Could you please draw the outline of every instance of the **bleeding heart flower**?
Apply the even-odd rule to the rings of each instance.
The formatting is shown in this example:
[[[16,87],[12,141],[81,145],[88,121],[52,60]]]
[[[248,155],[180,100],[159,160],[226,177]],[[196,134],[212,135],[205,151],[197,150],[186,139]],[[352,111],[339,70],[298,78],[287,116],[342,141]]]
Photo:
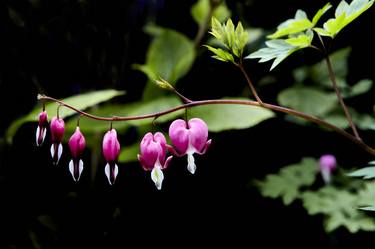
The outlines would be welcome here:
[[[170,125],[169,130],[169,135],[172,142],[176,149],[175,151],[171,146],[167,146],[171,153],[177,156],[182,156],[187,155],[188,163],[187,167],[189,171],[193,174],[195,173],[196,167],[194,158],[193,154],[196,153],[202,155],[206,152],[211,143],[211,139],[207,141],[208,135],[208,128],[205,122],[201,119],[197,118],[193,118],[187,122],[181,119],[176,120]]]
[[[54,164],[57,165],[60,159],[62,154],[63,148],[61,143],[64,135],[65,127],[64,120],[60,118],[54,117],[53,116],[50,126],[52,143],[51,148],[50,150],[53,161]]]
[[[331,177],[332,171],[334,171],[336,168],[336,160],[335,156],[328,154],[326,155],[321,156],[319,161],[320,171],[322,175],[322,177],[325,183],[329,183],[331,181]]]
[[[154,135],[150,132],[143,137],[140,145],[140,149],[141,155],[138,154],[138,158],[144,170],[151,171],[151,178],[155,184],[155,185],[159,191],[161,189],[163,180],[164,180],[164,176],[162,170],[163,169],[167,168],[173,156],[169,156],[166,160],[166,140],[163,134],[158,132]]]
[[[117,133],[115,129],[112,129],[106,133],[103,139],[103,153],[105,160],[106,158],[107,163],[105,167],[105,173],[108,179],[110,185],[113,185],[115,181],[118,174],[118,167],[116,163],[117,161],[118,156],[120,152],[120,146],[119,142],[117,138]]]
[[[74,180],[77,181],[79,180],[83,169],[83,162],[81,159],[82,154],[86,146],[86,142],[84,137],[80,130],[81,129],[77,126],[75,131],[69,140],[69,147],[71,152],[72,158],[72,159],[69,164],[69,170],[71,173]]]
[[[44,141],[46,134],[46,129],[48,125],[48,116],[46,111],[44,109],[39,115],[39,121],[36,133],[36,142],[37,146],[41,146]]]

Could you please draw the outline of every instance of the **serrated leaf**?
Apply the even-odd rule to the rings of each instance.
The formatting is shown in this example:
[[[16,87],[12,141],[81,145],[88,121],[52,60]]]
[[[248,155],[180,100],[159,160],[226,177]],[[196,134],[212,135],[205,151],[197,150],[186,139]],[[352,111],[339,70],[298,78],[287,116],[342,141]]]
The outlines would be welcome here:
[[[313,115],[318,116],[322,116],[326,114],[333,109],[337,105],[337,101],[336,96],[332,93],[326,93],[314,88],[310,87],[290,87],[280,92],[278,96],[278,101],[280,105],[285,106]]]
[[[263,197],[278,198],[282,198],[284,205],[288,205],[292,203],[295,199],[299,198],[301,188],[310,186],[315,180],[316,175],[318,172],[318,163],[315,159],[309,158],[304,158],[300,163],[292,165],[285,167],[276,174],[267,175],[265,180],[257,182],[257,186],[259,187],[261,193]]]
[[[297,35],[299,36],[289,38],[284,41],[291,45],[299,48],[299,49],[308,47],[310,46],[313,39],[313,33],[311,30],[304,33]]]
[[[342,226],[346,227],[352,234],[360,230],[371,231],[375,230],[375,221],[356,207],[360,206],[369,206],[369,204],[366,205],[366,199],[375,198],[374,183],[371,184],[366,184],[364,188],[360,189],[357,193],[337,188],[332,186],[327,186],[322,188],[317,191],[306,191],[302,196],[303,205],[310,215],[321,214],[325,214],[325,228],[328,233]]]
[[[277,39],[286,36],[299,33],[304,31],[313,27],[313,23],[308,19],[306,14],[305,12],[301,10],[297,10],[296,15],[295,13],[295,18],[291,19],[289,19],[279,25],[276,32],[272,34],[267,36],[267,38],[272,39]]]
[[[228,52],[220,48],[217,49],[213,47],[206,45],[205,45],[209,50],[215,54],[216,55],[212,56],[213,58],[226,62],[234,62],[234,59],[232,55]]]
[[[330,3],[327,3],[324,7],[319,10],[318,11],[314,16],[312,21],[313,25],[314,27],[320,19],[322,15],[328,11],[332,6]]]
[[[62,100],[64,102],[71,105],[80,110],[84,110],[100,103],[111,99],[117,96],[123,95],[124,93],[123,91],[111,90],[101,90],[99,91],[95,91],[69,97]],[[8,128],[6,134],[7,140],[10,144],[14,135],[17,131],[20,126],[26,122],[37,121],[38,115],[41,111],[41,107],[37,105],[30,113],[23,117],[13,122]],[[58,104],[49,102],[45,106],[45,107],[50,119],[53,116],[55,116]],[[60,110],[59,115],[62,119],[70,116],[76,113],[76,112],[67,108],[61,107]]]
[[[252,106],[230,105],[225,105],[220,104],[216,105],[212,105],[200,106],[192,108],[189,112],[191,117],[198,117],[203,119],[207,124],[210,131],[215,132],[220,132],[225,130],[238,129],[245,129],[254,126],[267,119],[274,117],[274,113],[272,111],[258,107]],[[240,100],[242,98],[235,98]]]
[[[335,14],[335,18],[329,19],[323,26],[326,33],[325,33],[320,30],[316,32],[322,32],[322,34],[331,36],[333,38],[346,26],[358,17],[365,11],[370,8],[373,4],[375,0],[354,0],[349,4],[344,0],[342,0],[336,9]]]
[[[375,178],[375,167],[366,167],[355,171],[348,174],[346,175],[353,177],[362,177],[364,179],[368,179]]]
[[[298,50],[299,48],[291,45],[284,40],[278,39],[274,39],[276,40],[270,40],[266,42],[267,47],[254,52],[244,58],[247,59],[253,59],[260,58],[259,62],[262,63],[270,60],[275,59],[272,65],[270,70],[274,69],[277,65],[294,52]]]

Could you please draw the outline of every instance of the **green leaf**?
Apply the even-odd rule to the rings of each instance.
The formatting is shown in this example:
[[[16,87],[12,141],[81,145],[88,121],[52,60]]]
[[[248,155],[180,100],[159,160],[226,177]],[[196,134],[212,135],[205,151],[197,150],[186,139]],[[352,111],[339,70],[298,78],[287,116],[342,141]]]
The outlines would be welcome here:
[[[283,168],[276,174],[271,174],[267,175],[265,180],[256,182],[257,187],[258,186],[261,193],[263,197],[278,198],[282,198],[284,205],[288,205],[292,203],[295,199],[299,198],[301,194],[300,192],[302,187],[307,187],[313,184],[319,168],[318,163],[315,159],[309,158],[304,158],[300,163],[288,166]]]
[[[335,17],[328,20],[323,26],[325,32],[319,29],[316,31],[323,35],[327,35],[333,38],[346,26],[358,17],[365,11],[370,8],[373,4],[375,0],[354,0],[349,4],[344,0],[342,0],[336,9],[335,13]]]
[[[368,206],[366,207],[362,207],[358,208],[361,210],[368,211],[375,211],[375,206]]]
[[[98,91],[95,91],[82,94],[66,98],[61,101],[71,105],[80,110],[84,110],[100,103],[111,99],[117,96],[123,95],[124,93],[123,91],[111,90],[102,90]],[[20,126],[26,122],[34,121],[38,121],[38,116],[41,111],[41,107],[39,106],[33,109],[30,113],[23,117],[13,122],[8,128],[6,134],[7,140],[10,144],[14,135],[17,131]],[[49,117],[55,116],[58,104],[54,103],[47,103],[45,106]],[[61,118],[65,118],[70,116],[76,113],[76,112],[67,108],[61,107],[59,114]]]
[[[330,3],[327,3],[326,5],[317,12],[313,18],[312,22],[313,24],[313,26],[315,26],[323,14],[329,10],[332,6]]]
[[[328,233],[342,226],[346,227],[352,234],[360,230],[371,231],[375,231],[375,221],[356,207],[367,200],[368,197],[375,198],[374,190],[372,190],[375,186],[366,185],[366,187],[357,193],[353,193],[346,190],[339,189],[332,186],[326,186],[317,191],[306,191],[302,196],[303,205],[310,215],[319,214],[325,214],[325,228]]]
[[[215,54],[212,57],[218,60],[220,60],[226,62],[234,62],[234,59],[232,55],[228,52],[220,48],[217,49],[213,47],[206,45],[205,45],[209,50]]]
[[[213,17],[211,23],[211,29],[210,33],[218,40],[217,45],[222,46],[225,50],[219,48],[217,49],[211,46],[206,45],[207,48],[215,54],[214,58],[224,61],[229,61],[234,62],[234,58],[233,55],[238,58],[242,58],[243,50],[249,40],[249,36],[247,31],[245,31],[240,21],[235,28],[234,24],[230,18],[229,18],[226,23],[222,25],[217,19]]]
[[[345,78],[347,77],[348,71],[348,59],[351,52],[351,48],[347,47],[339,50],[335,52],[330,55],[330,59],[332,63],[334,72],[338,82],[337,82],[340,89],[346,86]],[[309,75],[311,80],[318,85],[321,85],[332,89],[332,84],[330,81],[326,63],[324,59],[309,68]]]
[[[368,92],[371,88],[373,84],[373,81],[369,79],[363,79],[361,80],[353,86],[349,88],[349,92],[348,93],[343,96],[345,97],[352,97],[360,95]]]
[[[368,179],[375,178],[375,167],[366,167],[355,171],[348,174],[348,176],[355,177],[362,177],[364,179]]]
[[[276,39],[280,38],[284,36],[295,34],[301,32],[302,32],[313,27],[313,23],[308,19],[306,14],[305,12],[301,10],[297,10],[296,15],[295,13],[295,18],[291,19],[289,19],[278,26],[276,32],[272,34],[267,36],[267,38],[272,39]]]
[[[317,89],[310,87],[290,87],[280,92],[278,96],[278,101],[280,105],[285,106],[313,115],[318,116],[322,116],[326,114],[333,109],[337,105],[337,101],[336,96],[332,93],[326,93]]]
[[[212,105],[200,106],[192,108],[189,113],[191,117],[198,117],[203,119],[207,124],[210,131],[215,132],[220,132],[225,130],[238,129],[245,129],[254,126],[263,121],[270,118],[274,117],[274,113],[269,110],[258,107],[253,106],[227,105],[220,104],[216,105]],[[235,98],[240,100],[240,98]]]
[[[285,42],[286,42],[291,45],[300,48],[305,48],[310,46],[313,39],[313,32],[310,30],[309,29],[306,33],[302,33],[295,37],[292,37],[285,40]]]
[[[266,62],[270,60],[275,59],[270,69],[271,70],[277,66],[277,65],[294,52],[298,50],[299,48],[288,43],[284,40],[278,39],[274,39],[276,40],[270,40],[266,42],[266,47],[252,53],[246,57],[244,58],[247,59],[253,59],[260,58],[259,63],[261,63]]]
[[[210,11],[210,0],[199,0],[192,6],[191,11],[191,15],[198,25],[202,25],[205,21]],[[229,10],[224,2],[223,2],[218,6],[216,7],[213,13],[213,16],[220,22],[222,22],[229,18],[231,14],[230,10]]]
[[[177,80],[184,76],[190,69],[195,59],[195,50],[193,42],[184,35],[176,31],[168,29],[162,29],[161,29],[151,43],[147,52],[145,65],[136,65],[135,68],[140,70],[146,74],[152,81],[161,77],[173,84],[175,84]]]

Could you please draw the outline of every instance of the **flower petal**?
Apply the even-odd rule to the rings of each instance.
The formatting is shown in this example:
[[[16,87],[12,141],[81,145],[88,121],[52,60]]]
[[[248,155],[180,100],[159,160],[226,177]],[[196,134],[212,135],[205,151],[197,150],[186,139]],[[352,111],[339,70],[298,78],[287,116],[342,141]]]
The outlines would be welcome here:
[[[194,119],[189,120],[188,125],[189,125],[190,143],[198,152],[202,151],[207,141],[208,135],[208,128],[205,122],[201,119],[197,118],[192,118]]]
[[[202,151],[197,151],[194,153],[200,154],[198,155],[202,155],[205,154],[209,147],[210,147],[212,140],[211,139],[207,141]]]
[[[176,148],[179,153],[185,155],[188,148],[189,142],[189,130],[187,129],[187,125],[185,121],[181,119],[180,119],[173,121],[169,128],[169,135],[171,140],[173,144]]]
[[[194,153],[188,153],[187,157],[188,163],[187,167],[188,171],[192,174],[194,174],[196,170],[195,160],[193,154]]]
[[[105,174],[107,177],[109,184],[112,185],[114,184],[118,174],[118,168],[117,164],[111,164],[107,163],[105,167]]]
[[[75,182],[79,181],[81,174],[83,170],[83,161],[81,160],[78,161],[74,159],[70,161],[69,166],[69,170]]]
[[[162,169],[166,169],[169,165],[173,157],[174,156],[169,156],[166,160],[164,164],[163,166],[162,164]]]
[[[161,190],[162,186],[162,183],[164,179],[164,176],[160,166],[156,166],[152,169],[151,174],[151,178],[155,185],[158,190]]]

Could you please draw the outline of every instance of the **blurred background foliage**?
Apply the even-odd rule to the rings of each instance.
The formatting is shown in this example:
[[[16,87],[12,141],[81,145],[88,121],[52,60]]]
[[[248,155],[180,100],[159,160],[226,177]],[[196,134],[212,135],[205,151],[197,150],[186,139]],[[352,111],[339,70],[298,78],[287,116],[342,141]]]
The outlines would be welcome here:
[[[113,188],[107,186],[103,171],[104,162],[101,155],[101,139],[110,124],[82,118],[80,125],[88,143],[84,158],[87,166],[78,185],[73,182],[66,167],[69,159],[68,147],[64,146],[64,155],[58,168],[50,163],[48,142],[40,149],[34,145],[37,113],[42,109],[36,98],[38,92],[62,99],[80,109],[102,116],[124,116],[144,114],[164,110],[182,103],[174,94],[156,87],[152,81],[161,77],[169,81],[182,93],[192,100],[219,98],[252,98],[242,74],[232,65],[214,60],[203,44],[217,46],[218,42],[208,34],[206,24],[210,9],[210,0],[143,0],[121,1],[20,0],[0,2],[0,31],[2,35],[0,79],[0,197],[3,210],[0,217],[4,233],[0,238],[0,248],[68,248],[98,246],[102,248],[121,248],[135,244],[142,249],[154,241],[167,247],[177,247],[172,237],[196,247],[197,243],[215,246],[229,243],[233,246],[257,244],[268,246],[344,248],[371,241],[373,234],[365,231],[375,230],[373,215],[356,207],[373,206],[374,189],[373,182],[350,178],[345,174],[371,160],[370,156],[339,136],[302,120],[258,108],[214,105],[191,108],[188,113],[189,117],[201,117],[208,123],[213,144],[208,154],[199,158],[197,175],[189,176],[185,169],[185,158],[175,159],[167,172],[163,191],[157,192],[149,178],[136,161],[140,138],[148,131],[167,131],[170,121],[183,115],[183,111],[160,117],[152,124],[153,119],[114,123],[119,132],[121,145],[119,180]],[[269,66],[246,60],[245,66],[264,101],[290,107],[317,116],[344,128],[349,128],[328,80],[328,75],[320,55],[311,49],[295,53],[269,73]],[[369,33],[369,25],[374,22],[375,10],[371,9],[338,35],[331,45],[331,57],[338,82],[362,135],[370,145],[374,145],[374,72],[372,63],[367,63],[374,56],[374,39]],[[272,34],[279,23],[293,16],[297,9],[304,9],[311,17],[326,1],[272,1],[244,0],[219,2],[213,14],[221,22],[230,17],[236,22],[241,21],[250,38],[245,50],[246,55],[262,47],[267,35]],[[319,176],[316,158],[325,153],[336,154],[340,167],[331,186],[325,186]],[[75,127],[78,116],[62,107],[60,115],[66,118],[66,141]],[[47,104],[48,117],[55,116],[56,104]],[[282,198],[282,203],[262,197]],[[332,1],[336,7],[339,1]]]

